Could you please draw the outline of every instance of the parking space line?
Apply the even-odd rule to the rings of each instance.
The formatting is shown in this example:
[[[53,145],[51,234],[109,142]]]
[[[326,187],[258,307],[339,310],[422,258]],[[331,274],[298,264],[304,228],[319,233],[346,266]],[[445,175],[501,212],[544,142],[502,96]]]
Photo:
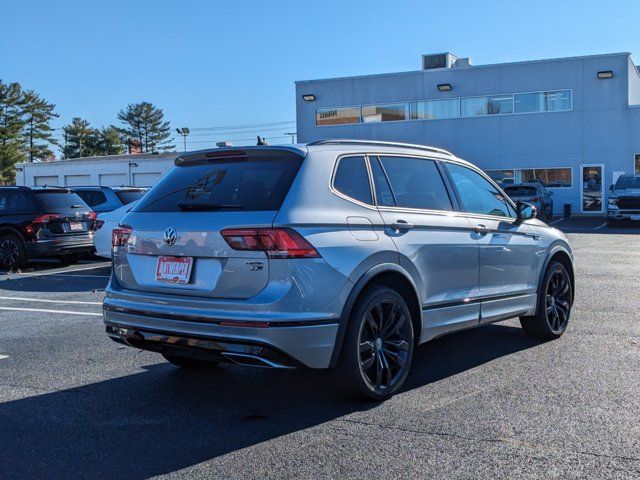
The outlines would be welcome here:
[[[82,271],[93,270],[110,266],[110,262],[101,262],[103,263],[88,265],[83,267],[79,267],[70,269],[48,271],[27,273],[7,273],[7,275],[16,278],[25,278],[42,276],[53,275],[59,275]]]
[[[549,223],[549,225],[554,225],[561,222],[566,219],[563,217],[561,218],[560,218]]]
[[[31,312],[52,313],[56,313],[69,315],[94,316],[102,316],[102,313],[89,312],[69,311],[64,310],[42,309],[32,308],[10,307],[0,307],[0,310],[9,311],[20,311]]]
[[[36,302],[47,303],[66,304],[89,305],[102,305],[102,302],[89,302],[83,301],[61,300],[42,299],[36,298],[20,297],[16,297],[0,296],[0,300],[10,300],[23,301]]]
[[[10,357],[7,355],[0,355],[0,360],[5,359]]]
[[[599,230],[607,226],[607,224],[605,221],[604,223],[594,228],[595,230]]]

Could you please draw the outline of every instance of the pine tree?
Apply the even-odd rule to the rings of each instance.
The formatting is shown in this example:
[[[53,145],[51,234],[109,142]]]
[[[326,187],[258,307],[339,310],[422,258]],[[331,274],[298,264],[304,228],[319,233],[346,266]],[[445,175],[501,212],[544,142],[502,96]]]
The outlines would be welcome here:
[[[42,98],[34,90],[28,90],[24,92],[23,103],[23,114],[24,126],[23,130],[24,146],[28,161],[41,160],[52,156],[53,152],[50,150],[49,145],[58,145],[57,140],[53,136],[53,129],[50,125],[51,119],[60,116],[54,112],[55,105],[48,102]]]
[[[90,122],[79,117],[73,117],[71,124],[63,127],[65,139],[65,145],[63,149],[63,154],[64,158],[76,158],[86,156],[91,156],[96,154],[96,146],[98,142],[98,132],[90,126]]]
[[[162,110],[148,102],[129,104],[125,110],[121,110],[118,114],[118,118],[125,126],[117,129],[124,135],[132,139],[137,139],[142,147],[143,152],[155,152],[161,150],[170,150],[176,147],[171,143],[173,139],[170,134],[171,129],[169,122],[164,120],[164,115]]]
[[[97,131],[97,142],[95,150],[95,155],[116,155],[124,153],[124,146],[122,143],[119,131],[113,127],[107,127]]]
[[[15,172],[14,167],[15,163],[25,161],[25,156],[22,149],[22,138],[21,134],[24,124],[22,110],[24,103],[24,99],[21,86],[17,83],[5,83],[0,78],[0,183],[5,184],[13,183],[15,178]]]

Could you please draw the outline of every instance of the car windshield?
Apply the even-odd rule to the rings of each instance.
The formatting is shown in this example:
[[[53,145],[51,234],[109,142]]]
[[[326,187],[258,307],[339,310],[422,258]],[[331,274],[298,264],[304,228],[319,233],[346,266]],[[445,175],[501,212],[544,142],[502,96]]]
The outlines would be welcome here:
[[[42,191],[35,191],[34,193],[36,198],[42,207],[49,212],[54,213],[63,210],[72,209],[87,210],[88,208],[87,204],[75,193],[62,190],[55,190],[49,191],[46,190]]]
[[[258,157],[244,157],[238,160],[216,160],[176,166],[153,188],[139,201],[134,210],[153,212],[234,210],[261,211],[278,210],[287,194],[300,165],[301,157],[281,156],[277,155]]]
[[[620,176],[615,185],[615,190],[634,189],[640,189],[640,176]]]
[[[147,192],[144,190],[125,190],[121,191],[117,191],[115,192],[117,196],[124,205],[126,205],[132,202],[139,200]]]

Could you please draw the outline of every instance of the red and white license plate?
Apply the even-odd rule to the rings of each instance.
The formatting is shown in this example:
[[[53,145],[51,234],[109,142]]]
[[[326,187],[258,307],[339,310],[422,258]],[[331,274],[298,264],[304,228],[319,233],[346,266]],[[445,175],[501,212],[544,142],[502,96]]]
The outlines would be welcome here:
[[[83,224],[80,222],[70,222],[70,230],[73,231],[82,231],[83,229]]]
[[[156,280],[168,283],[181,284],[189,283],[193,262],[193,257],[183,257],[159,256],[158,258],[156,276]]]

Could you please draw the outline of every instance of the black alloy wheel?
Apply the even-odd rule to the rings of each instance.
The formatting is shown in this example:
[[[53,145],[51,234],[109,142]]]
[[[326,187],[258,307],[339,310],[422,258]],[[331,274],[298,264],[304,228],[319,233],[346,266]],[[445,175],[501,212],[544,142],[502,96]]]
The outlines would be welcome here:
[[[0,266],[7,269],[20,268],[24,266],[26,259],[24,249],[19,238],[14,235],[9,234],[0,237]]]

